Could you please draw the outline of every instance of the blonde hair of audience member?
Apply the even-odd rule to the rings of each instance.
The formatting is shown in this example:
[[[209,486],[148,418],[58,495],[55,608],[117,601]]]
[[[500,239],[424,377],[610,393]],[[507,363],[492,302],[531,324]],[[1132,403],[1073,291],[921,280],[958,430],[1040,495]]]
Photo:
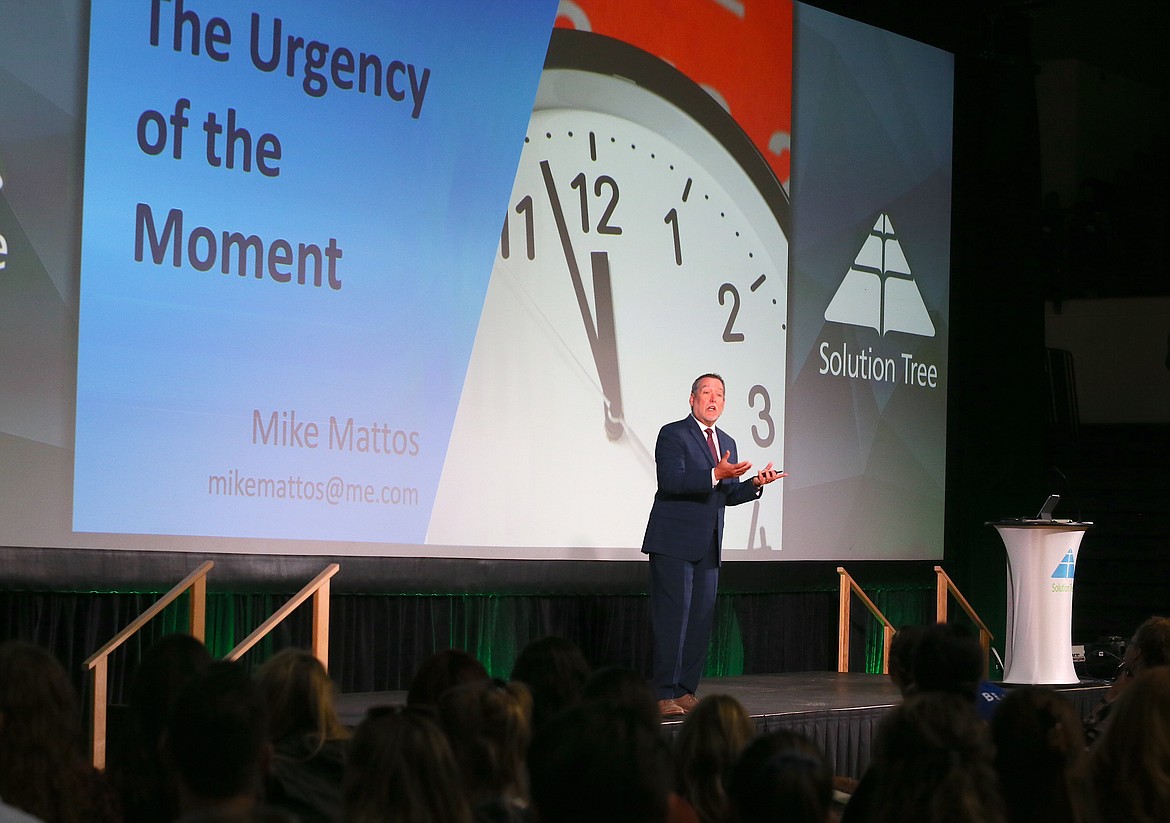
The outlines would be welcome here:
[[[755,735],[755,727],[744,707],[733,697],[726,695],[710,695],[701,699],[685,719],[674,746],[675,790],[694,807],[702,823],[723,823],[731,819],[731,807],[725,783],[727,776],[742,752]]]
[[[7,804],[50,823],[82,823],[117,818],[113,793],[82,756],[80,715],[77,697],[64,669],[50,653],[38,647],[18,641],[0,643],[0,795]]]
[[[1096,808],[1103,820],[1123,820],[1138,823],[1170,820],[1170,667],[1158,666],[1139,674],[1118,699],[1109,726],[1090,753],[1089,770]]]
[[[328,741],[350,738],[350,732],[340,721],[335,708],[335,688],[322,663],[310,652],[289,648],[279,652],[263,664],[257,672],[257,679],[269,710],[269,740],[276,741],[294,735],[311,735],[317,751]]]
[[[525,759],[531,736],[532,698],[526,686],[521,682],[503,683],[497,681],[464,685],[450,689],[439,697],[438,711],[441,726],[447,734],[460,769],[467,798],[475,806],[496,803],[526,807],[528,797]]]
[[[980,719],[968,699],[945,692],[927,692],[911,696],[889,713],[879,727],[875,740],[873,762],[861,785],[869,784],[867,815],[861,819],[883,823],[901,823],[912,820],[928,823],[997,823],[1006,819],[993,762],[993,749],[987,724]],[[845,819],[855,819],[846,806]]]
[[[371,710],[356,732],[351,743],[345,779],[343,823],[471,823],[472,815],[461,788],[459,771],[449,741],[437,724],[419,709],[384,708]]]
[[[1001,702],[990,724],[996,752],[995,762],[1009,819],[1021,823],[1084,823],[1089,813],[1082,772],[1087,754],[1080,719],[1071,701],[1051,689],[1029,686],[1011,690]]]

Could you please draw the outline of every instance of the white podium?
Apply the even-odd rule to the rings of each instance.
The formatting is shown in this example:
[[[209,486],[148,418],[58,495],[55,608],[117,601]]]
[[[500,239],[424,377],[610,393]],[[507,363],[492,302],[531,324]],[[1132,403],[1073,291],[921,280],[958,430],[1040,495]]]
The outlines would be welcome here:
[[[1049,520],[1014,520],[989,523],[999,532],[1007,552],[1007,579],[1006,652],[1003,682],[1014,684],[1052,685],[1080,683],[1072,662],[1071,645],[1071,618],[1076,560],[1082,538],[1091,523]]]

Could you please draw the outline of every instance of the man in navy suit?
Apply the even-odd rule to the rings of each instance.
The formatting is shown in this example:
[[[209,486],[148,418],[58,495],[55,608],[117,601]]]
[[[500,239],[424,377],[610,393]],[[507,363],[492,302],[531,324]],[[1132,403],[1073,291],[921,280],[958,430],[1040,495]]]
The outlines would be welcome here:
[[[654,656],[652,683],[663,717],[682,716],[698,702],[695,694],[704,666],[713,619],[719,571],[725,507],[755,500],[763,493],[763,486],[785,475],[769,465],[748,480],[740,480],[751,468],[751,462],[739,462],[735,440],[714,425],[724,409],[725,384],[718,374],[705,374],[694,380],[689,400],[692,415],[661,428],[656,445],[657,488],[642,547],[650,561],[649,590]]]

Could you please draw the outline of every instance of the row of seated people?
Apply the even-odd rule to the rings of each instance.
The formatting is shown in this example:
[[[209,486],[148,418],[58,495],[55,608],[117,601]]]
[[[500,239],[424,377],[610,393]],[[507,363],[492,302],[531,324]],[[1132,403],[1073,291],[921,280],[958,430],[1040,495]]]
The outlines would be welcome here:
[[[1054,691],[1033,686],[991,691],[980,681],[981,657],[973,637],[946,624],[902,630],[891,652],[891,672],[906,696],[878,726],[869,767],[859,782],[834,775],[821,749],[793,730],[762,733],[740,704],[727,694],[704,695],[673,736],[664,733],[656,701],[639,674],[619,667],[593,671],[576,645],[559,637],[534,641],[518,657],[510,683],[491,679],[476,658],[458,649],[436,653],[420,665],[403,706],[375,707],[354,731],[338,720],[330,678],[312,654],[290,649],[277,653],[251,677],[239,664],[212,661],[203,645],[190,636],[170,635],[147,652],[134,676],[125,726],[102,774],[89,767],[81,752],[77,701],[63,669],[46,651],[14,640],[0,645],[0,821],[184,821],[411,821],[443,823],[540,823],[587,821],[670,823],[921,821],[988,823],[1024,821],[1169,821],[1170,806],[1170,619],[1152,618],[1140,627],[1127,649],[1123,669],[1100,709],[1089,718],[1091,747],[1071,702]]]

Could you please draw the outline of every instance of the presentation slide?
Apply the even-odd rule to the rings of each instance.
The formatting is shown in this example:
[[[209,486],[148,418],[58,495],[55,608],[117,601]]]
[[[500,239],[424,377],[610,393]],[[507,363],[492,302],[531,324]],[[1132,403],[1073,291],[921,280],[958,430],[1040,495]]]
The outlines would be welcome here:
[[[0,10],[0,546],[379,556],[636,560],[655,487],[654,446],[659,427],[687,415],[691,380],[708,371],[725,377],[728,402],[719,426],[738,441],[741,458],[790,472],[755,502],[727,513],[727,560],[941,558],[945,452],[952,63],[949,53],[804,5],[712,2],[351,2],[339,10],[303,0],[273,6],[232,0],[57,1]]]
[[[789,375],[785,448],[793,476],[785,481],[785,555],[806,558],[942,558],[946,446],[954,68],[950,53],[798,3],[795,27],[793,169],[793,237],[790,279]]]
[[[135,4],[94,2],[91,8],[81,265],[73,518],[75,531],[423,543],[486,289],[503,209],[548,41],[554,3],[405,4],[390,14],[383,3],[348,4],[338,13],[314,0],[269,4],[152,2]]]

